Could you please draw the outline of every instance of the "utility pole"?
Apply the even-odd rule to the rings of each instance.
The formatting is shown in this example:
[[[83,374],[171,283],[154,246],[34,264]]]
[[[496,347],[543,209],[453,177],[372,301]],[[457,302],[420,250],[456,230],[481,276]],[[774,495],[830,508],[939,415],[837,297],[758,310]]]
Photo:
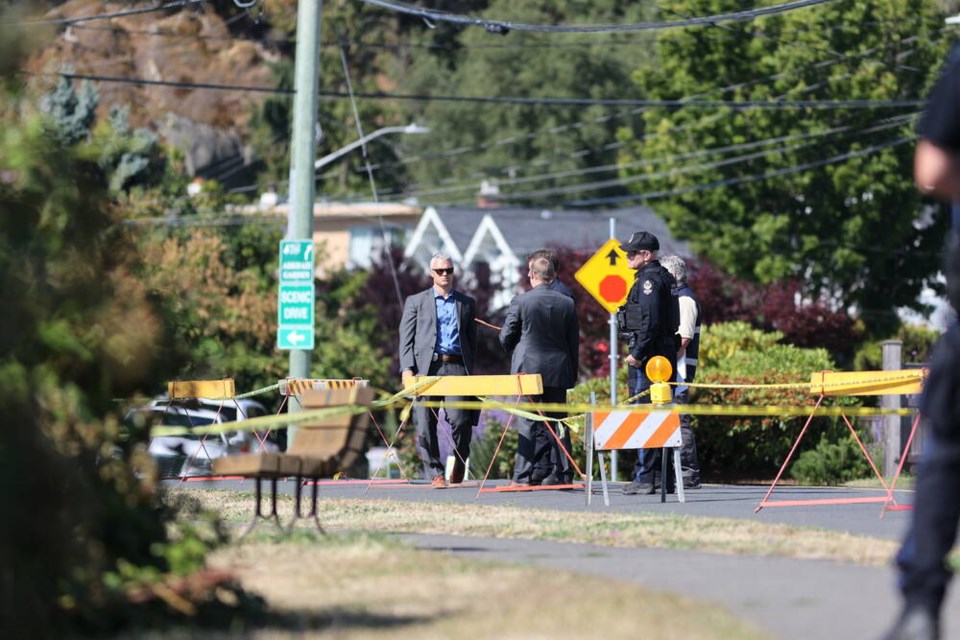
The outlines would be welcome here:
[[[319,63],[322,0],[299,0],[297,20],[293,118],[290,171],[289,210],[287,240],[313,240],[313,214],[315,195],[316,126],[318,105]],[[292,349],[289,356],[289,376],[293,378],[309,378],[311,350]],[[289,411],[300,411],[302,406],[291,396],[288,403]],[[288,447],[295,436],[295,429],[288,429]]]
[[[901,435],[901,417],[897,415],[887,415],[883,417],[885,437],[884,476],[889,479],[894,477],[898,467],[904,442]],[[884,340],[882,344],[882,370],[902,370],[902,340]],[[901,409],[901,395],[883,395],[880,401],[882,409]],[[910,452],[903,452],[902,455],[906,456]]]

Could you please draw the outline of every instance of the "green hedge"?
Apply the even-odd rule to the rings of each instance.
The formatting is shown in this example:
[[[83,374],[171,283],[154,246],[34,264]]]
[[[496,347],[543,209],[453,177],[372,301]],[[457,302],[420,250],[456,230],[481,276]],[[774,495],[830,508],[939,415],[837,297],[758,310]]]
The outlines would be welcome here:
[[[703,328],[698,383],[759,385],[809,382],[811,373],[835,368],[825,349],[804,349],[778,343],[783,336],[777,332],[767,333],[752,328],[744,323],[725,323]],[[720,480],[769,479],[782,463],[805,422],[805,416],[774,415],[758,417],[720,416],[697,416],[694,422],[700,459],[705,477]],[[725,389],[695,388],[691,390],[691,403],[714,405],[754,405],[787,407],[812,407],[816,400],[805,387],[795,388],[739,388]],[[841,418],[823,417],[814,419],[797,453],[816,448],[822,436],[832,443],[846,439],[848,431]],[[859,406],[859,400],[850,396],[827,399],[825,406]]]

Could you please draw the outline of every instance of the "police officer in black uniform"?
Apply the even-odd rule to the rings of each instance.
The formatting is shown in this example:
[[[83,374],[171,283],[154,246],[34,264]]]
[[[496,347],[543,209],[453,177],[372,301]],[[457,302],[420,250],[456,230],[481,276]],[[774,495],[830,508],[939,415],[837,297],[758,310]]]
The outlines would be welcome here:
[[[934,350],[919,410],[927,423],[924,447],[917,474],[911,527],[897,556],[904,606],[900,616],[884,640],[936,640],[941,637],[940,615],[947,588],[953,575],[946,558],[956,542],[960,520],[960,373],[960,328],[955,319]],[[952,229],[948,235],[946,263],[947,297],[956,311],[960,310],[960,172],[960,48],[954,44],[942,76],[931,93],[927,108],[918,128],[919,140],[915,154],[914,177],[918,187],[924,194],[953,202]]]
[[[621,337],[628,339],[629,354],[624,358],[628,366],[628,383],[630,394],[635,395],[650,388],[652,383],[643,369],[651,357],[659,355],[668,359],[675,372],[679,343],[677,333],[679,322],[679,307],[677,298],[672,292],[675,282],[673,276],[660,265],[656,255],[661,245],[655,235],[645,231],[638,231],[619,248],[626,253],[629,267],[637,270],[634,283],[628,295],[626,303],[618,312],[618,321]],[[659,470],[662,449],[638,449],[638,462],[634,469],[633,481],[624,486],[623,493],[628,494],[652,494],[655,490],[655,473]],[[650,403],[649,393],[637,399],[637,403]]]

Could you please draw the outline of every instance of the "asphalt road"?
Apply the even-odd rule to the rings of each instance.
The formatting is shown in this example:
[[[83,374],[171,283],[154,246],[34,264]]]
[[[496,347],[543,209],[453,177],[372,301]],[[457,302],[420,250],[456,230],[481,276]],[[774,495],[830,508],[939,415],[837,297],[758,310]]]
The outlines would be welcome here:
[[[538,541],[430,535],[403,535],[418,548],[478,558],[545,566],[635,583],[661,591],[677,593],[723,605],[734,614],[752,622],[778,640],[804,640],[834,638],[853,640],[879,638],[896,616],[900,605],[892,567],[867,567],[828,561],[727,555],[662,549],[632,549]],[[478,482],[468,482],[462,487],[434,490],[421,483],[368,484],[360,481],[330,482],[320,484],[321,497],[467,503],[575,511],[672,513],[699,516],[746,519],[839,531],[885,539],[900,539],[909,523],[909,510],[884,511],[879,503],[770,507],[755,512],[768,488],[764,486],[705,485],[703,489],[686,492],[686,503],[678,503],[675,495],[668,495],[666,504],[657,496],[624,496],[619,485],[611,485],[610,506],[605,506],[597,484],[589,506],[583,490],[562,491],[478,492]],[[860,489],[778,487],[769,500],[859,499],[883,496],[879,490]],[[953,590],[944,612],[944,640],[960,640],[960,592]],[[192,489],[210,486],[251,491],[252,481],[185,482]],[[897,503],[909,505],[911,492],[896,492]],[[280,492],[292,494],[292,482],[281,482]],[[503,486],[504,482],[494,482],[489,487]]]

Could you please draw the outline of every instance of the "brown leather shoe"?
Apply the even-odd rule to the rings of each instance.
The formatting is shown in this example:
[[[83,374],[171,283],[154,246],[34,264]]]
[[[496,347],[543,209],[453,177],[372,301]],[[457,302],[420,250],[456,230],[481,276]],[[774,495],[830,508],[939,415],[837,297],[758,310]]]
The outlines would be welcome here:
[[[456,459],[451,470],[449,484],[458,484],[462,483],[465,475],[465,463],[459,459]]]
[[[447,488],[447,484],[445,480],[443,475],[436,475],[431,482],[431,488],[436,489],[442,489]]]

